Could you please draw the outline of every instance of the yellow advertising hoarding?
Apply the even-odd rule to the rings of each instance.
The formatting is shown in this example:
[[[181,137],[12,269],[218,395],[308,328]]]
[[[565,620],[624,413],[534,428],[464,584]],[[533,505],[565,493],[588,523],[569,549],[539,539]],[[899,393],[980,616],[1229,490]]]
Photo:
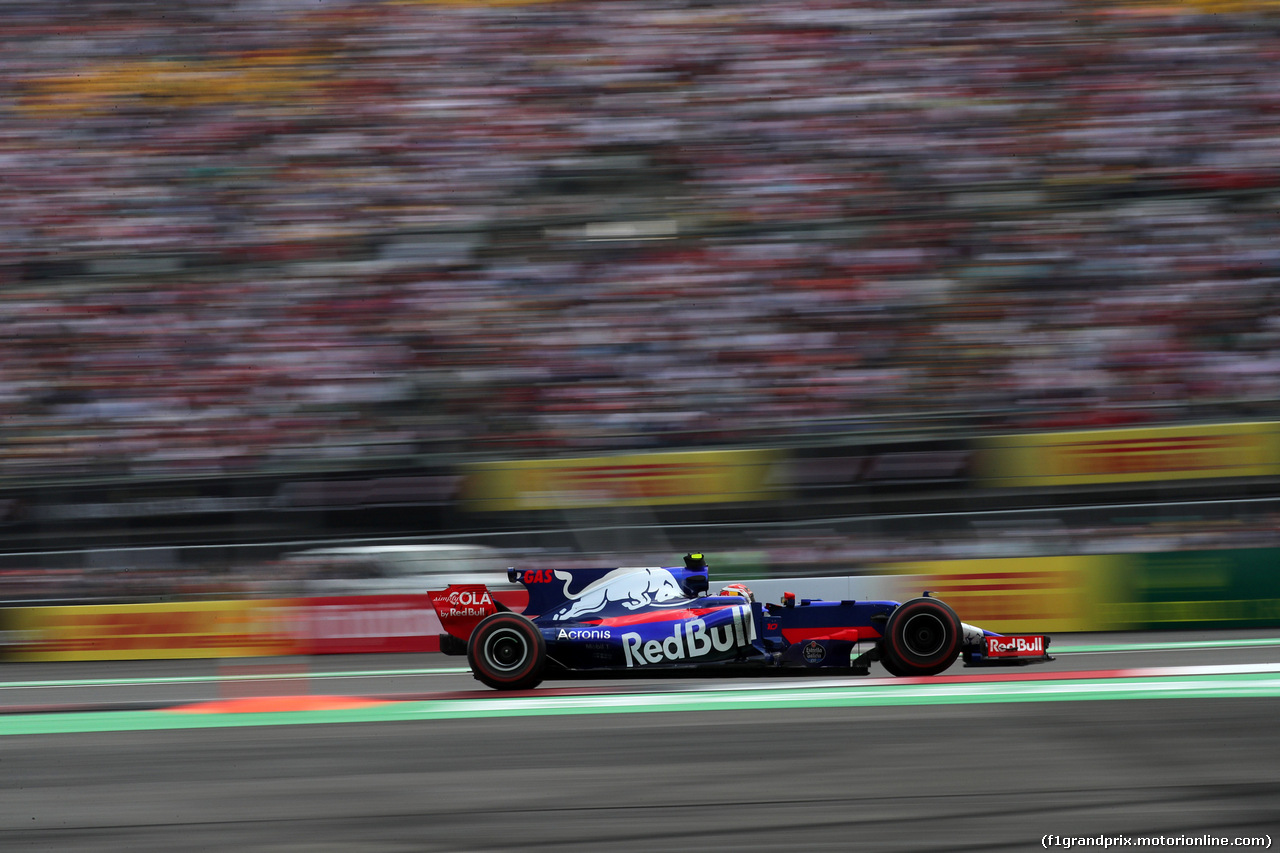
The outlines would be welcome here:
[[[877,567],[883,571],[912,576],[911,581],[919,587],[909,593],[914,596],[926,589],[951,606],[964,621],[998,633],[1120,631],[1131,626],[1117,622],[1119,613],[1105,606],[1117,600],[1116,584],[1121,575],[1126,555],[1071,556],[981,559],[896,563]]]
[[[996,436],[977,440],[974,461],[975,484],[984,487],[1045,487],[1151,481],[1272,476],[1280,476],[1280,424],[1264,422],[1130,429],[1117,429]]]
[[[298,101],[307,97],[319,98],[322,93],[317,84],[333,61],[326,55],[287,51],[263,52],[240,55],[225,61],[130,60],[86,65],[63,74],[43,77],[32,82],[20,103],[21,108],[35,112],[108,112],[122,102],[141,97],[159,105],[188,107],[232,103]]]
[[[297,645],[290,630],[279,621],[287,610],[270,601],[213,601],[174,603],[21,607],[8,610],[8,635],[15,639],[5,658],[18,661],[125,660],[258,656],[293,654]]]
[[[477,463],[464,467],[463,504],[469,511],[545,510],[609,506],[646,506],[774,500],[786,497],[779,469],[783,456],[778,450],[728,450],[654,453],[600,457]]]

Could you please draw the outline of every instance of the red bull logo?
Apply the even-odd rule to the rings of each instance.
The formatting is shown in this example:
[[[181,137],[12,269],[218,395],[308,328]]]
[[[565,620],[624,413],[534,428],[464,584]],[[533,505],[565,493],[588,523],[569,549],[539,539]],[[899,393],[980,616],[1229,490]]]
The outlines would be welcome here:
[[[988,657],[1039,657],[1045,653],[1045,638],[1041,634],[1032,636],[990,636],[986,638],[986,649]]]
[[[644,640],[640,633],[628,632],[621,636],[626,666],[631,667],[670,663],[707,656],[716,653],[727,653],[737,648],[748,646],[755,639],[754,623],[748,606],[734,606],[731,620],[710,626],[704,619],[698,618],[675,624],[671,635],[663,639]]]

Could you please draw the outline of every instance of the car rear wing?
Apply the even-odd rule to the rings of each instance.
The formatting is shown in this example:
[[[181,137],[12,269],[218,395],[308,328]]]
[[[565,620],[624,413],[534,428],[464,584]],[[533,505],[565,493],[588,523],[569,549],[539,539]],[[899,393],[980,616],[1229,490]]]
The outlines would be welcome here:
[[[491,614],[511,610],[495,598],[485,584],[451,584],[445,590],[428,593],[429,598],[445,632],[441,637],[442,651],[447,647],[456,650],[458,641],[462,642],[464,651],[466,643],[478,623]],[[445,637],[452,638],[453,642],[449,642]]]

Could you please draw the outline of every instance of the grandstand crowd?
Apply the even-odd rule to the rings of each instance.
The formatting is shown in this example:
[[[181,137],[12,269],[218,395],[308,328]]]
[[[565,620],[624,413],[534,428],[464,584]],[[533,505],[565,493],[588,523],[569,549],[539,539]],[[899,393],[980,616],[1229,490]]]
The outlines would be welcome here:
[[[1280,148],[1280,19],[1271,3],[1111,2],[1104,0],[777,0],[768,4],[687,0],[468,3],[403,0],[211,0],[204,2],[7,0],[0,7],[0,463],[5,479],[82,474],[184,474],[361,462],[419,454],[548,454],[794,438],[819,432],[1006,429],[1280,415]]]

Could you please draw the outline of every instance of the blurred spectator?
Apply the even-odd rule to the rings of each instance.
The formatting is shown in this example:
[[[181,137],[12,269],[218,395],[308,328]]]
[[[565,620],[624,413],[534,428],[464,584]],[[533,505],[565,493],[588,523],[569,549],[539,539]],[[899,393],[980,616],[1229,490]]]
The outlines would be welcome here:
[[[0,5],[0,455],[6,477],[209,473],[458,451],[544,453],[755,440],[822,431],[954,427],[993,429],[1278,415],[1280,317],[1277,313],[1280,38],[1272,3],[1027,0],[927,4],[793,0],[761,4],[644,0],[471,5],[365,0],[224,0],[195,4],[97,0],[68,4],[15,0]]]

